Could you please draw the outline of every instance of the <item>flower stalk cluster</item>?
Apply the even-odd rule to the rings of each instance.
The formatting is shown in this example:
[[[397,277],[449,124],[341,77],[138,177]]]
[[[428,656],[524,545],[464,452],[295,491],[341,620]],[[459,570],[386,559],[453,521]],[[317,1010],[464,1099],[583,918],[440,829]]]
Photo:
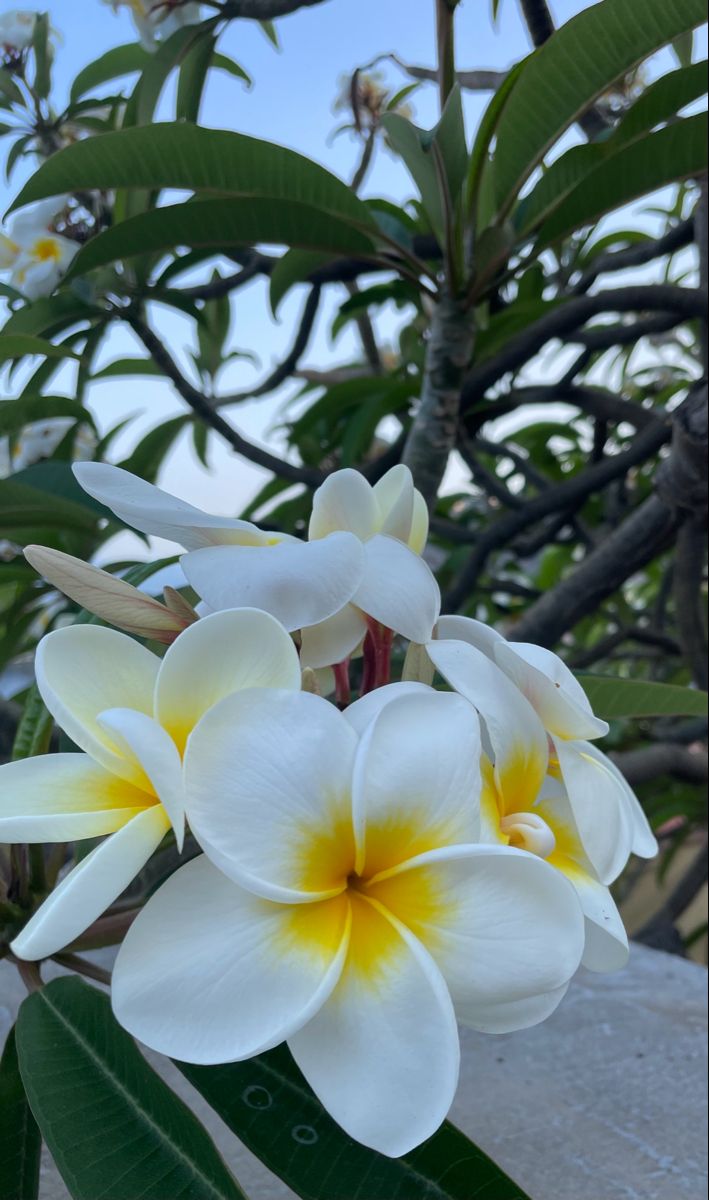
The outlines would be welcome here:
[[[307,540],[262,530],[255,524],[202,512],[113,466],[85,462],[74,466],[79,484],[132,528],[182,544],[181,572],[199,599],[194,608],[177,588],[166,589],[164,604],[103,571],[45,547],[29,547],[26,557],[45,578],[111,625],[74,625],[51,631],[38,646],[37,685],[50,714],[82,753],[50,753],[0,767],[0,840],[25,846],[101,839],[46,894],[35,897],[9,947],[16,961],[32,962],[71,951],[118,921],[123,938],[112,977],[112,1002],[117,1019],[148,1046],[179,1059],[207,1065],[249,1058],[285,1041],[324,1106],[353,1137],[391,1157],[404,1154],[435,1132],[453,1100],[459,1067],[458,1021],[493,1035],[534,1025],[555,1011],[580,964],[599,971],[618,969],[627,959],[628,941],[609,889],[632,853],[651,857],[657,846],[639,804],[613,763],[594,745],[608,730],[561,659],[536,646],[511,643],[474,619],[441,615],[438,585],[423,558],[429,517],[406,466],[395,467],[372,488],[355,470],[337,471],[315,493]],[[126,927],[114,903],[164,842],[182,854],[187,833],[202,853],[177,868]],[[403,680],[391,683],[393,647],[409,641]]]

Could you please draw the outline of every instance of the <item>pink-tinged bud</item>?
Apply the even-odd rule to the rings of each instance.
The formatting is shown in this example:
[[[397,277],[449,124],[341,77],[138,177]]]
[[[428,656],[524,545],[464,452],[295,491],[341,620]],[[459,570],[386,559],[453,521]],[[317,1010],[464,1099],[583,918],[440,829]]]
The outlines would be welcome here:
[[[25,548],[25,558],[46,580],[88,611],[124,631],[153,640],[169,644],[195,619],[194,615],[178,614],[123,580],[68,554],[46,547],[33,545]]]

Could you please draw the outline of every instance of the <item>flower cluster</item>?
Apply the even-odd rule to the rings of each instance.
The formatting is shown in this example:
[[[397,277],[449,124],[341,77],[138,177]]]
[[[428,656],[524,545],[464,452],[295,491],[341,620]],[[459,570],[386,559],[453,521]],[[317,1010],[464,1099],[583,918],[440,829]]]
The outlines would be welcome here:
[[[33,11],[23,10],[11,10],[0,15],[0,59],[6,60],[9,65],[21,57],[32,43],[34,34],[37,14]]]
[[[82,753],[61,753],[15,762],[0,769],[0,840],[18,843],[103,838],[52,891],[11,944],[15,956],[39,960],[70,944],[114,902],[166,837],[192,855],[148,901],[125,936],[113,972],[112,1002],[118,1020],[147,1045],[179,1059],[205,1064],[247,1059],[286,1040],[301,1070],[330,1113],[354,1138],[392,1157],[404,1154],[434,1132],[451,1105],[458,1077],[458,1021],[492,1034],[533,1026],[555,1010],[581,962],[593,970],[616,970],[627,959],[627,938],[609,889],[632,853],[651,857],[657,846],[640,806],[617,769],[593,744],[608,728],[594,716],[580,684],[552,652],[509,641],[473,619],[440,615],[439,589],[422,555],[427,535],[427,512],[406,467],[396,467],[374,485],[352,470],[334,472],[315,495],[307,541],[263,531],[251,523],[208,515],[105,463],[76,464],[81,485],[132,528],[180,542],[184,575],[200,599],[195,611],[177,591],[161,602],[57,551],[31,547],[27,557],[52,582],[115,626],[168,646],[162,657],[124,632],[98,625],[72,625],[47,634],[37,650],[36,681],[47,708]],[[412,642],[402,682],[389,681],[394,635]],[[362,694],[350,704],[352,678]],[[432,687],[436,673],[450,690]]]

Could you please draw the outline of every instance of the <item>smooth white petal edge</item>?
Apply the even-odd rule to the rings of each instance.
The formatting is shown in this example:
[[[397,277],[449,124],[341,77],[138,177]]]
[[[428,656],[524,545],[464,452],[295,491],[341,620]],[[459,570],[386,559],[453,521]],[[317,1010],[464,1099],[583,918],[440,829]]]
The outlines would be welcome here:
[[[11,944],[11,950],[19,958],[33,960],[49,957],[73,941],[90,926],[127,887],[149,859],[169,828],[169,820],[160,804],[142,812],[105,840],[74,868],[58,885]]]
[[[144,773],[133,756],[120,749],[98,723],[97,714],[111,708],[129,708],[152,716],[153,693],[160,663],[159,658],[127,635],[104,627],[88,625],[74,625],[51,632],[40,641],[36,652],[35,669],[38,688],[47,707],[57,723],[78,746],[108,770],[150,791]]]
[[[72,841],[102,836],[116,831],[140,812],[154,803],[153,797],[105,770],[85,754],[60,753],[39,756],[8,763],[0,767],[0,844]]]
[[[459,1068],[459,1043],[454,1011],[445,983],[430,955],[402,924],[362,900],[373,911],[363,919],[377,928],[358,929],[359,912],[353,913],[352,940],[354,951],[350,953],[338,985],[315,1017],[288,1041],[296,1062],[330,1115],[356,1140],[390,1157],[400,1157],[431,1136],[445,1118],[455,1094]],[[356,940],[374,934],[380,953],[370,973],[357,953]]]
[[[179,752],[172,739],[158,722],[144,714],[127,709],[111,709],[99,715],[98,721],[118,743],[124,744],[140,763],[152,785],[156,795],[164,807],[174,831],[178,850],[182,851],[185,834],[185,813],[182,762]]]
[[[632,828],[626,793],[619,780],[588,742],[574,742],[552,736],[561,774],[575,822],[584,851],[601,883],[608,885],[618,877],[626,865],[632,849]]]
[[[606,722],[594,716],[590,703],[577,680],[558,656],[543,648],[524,643],[507,643],[503,641],[496,644],[494,650],[496,662],[520,689],[537,713],[549,733],[572,740],[595,738],[607,735],[609,727]]]
[[[333,533],[313,542],[284,542],[271,546],[220,546],[193,551],[182,558],[182,566],[186,577],[199,596],[214,610],[243,607],[258,608],[270,613],[289,631],[317,624],[338,612],[351,600],[360,583],[364,564],[363,546],[352,533]]]
[[[440,589],[428,565],[407,546],[394,538],[377,535],[364,546],[365,561],[363,578],[352,599],[353,603],[378,622],[413,642],[425,643],[430,639],[440,608]]]
[[[304,628],[301,632],[300,660],[302,667],[321,668],[339,664],[352,655],[367,633],[366,621],[360,610],[348,604],[337,613],[316,625]]]
[[[345,468],[331,473],[314,494],[309,529],[309,540],[321,539],[331,533],[339,531],[349,531],[364,542],[376,533],[379,527],[379,513],[372,487],[361,473],[350,468]]]
[[[291,904],[329,898],[342,890],[349,866],[342,858],[342,847],[351,846],[351,798],[351,779],[357,736],[344,718],[330,702],[309,693],[258,689],[229,696],[208,712],[189,738],[185,758],[187,819],[205,853],[227,876],[264,898]]]
[[[155,688],[155,715],[183,751],[189,734],[202,716],[218,701],[233,693],[250,688],[274,688],[300,690],[301,676],[298,654],[291,637],[274,617],[261,610],[246,608],[219,612],[204,617],[184,631],[168,649],[160,665]]]
[[[431,694],[434,690],[423,683],[412,682],[398,682],[385,685],[361,697],[345,709],[343,714],[345,718],[360,737],[366,729],[385,707],[393,701],[405,695]]]
[[[175,872],[151,898],[130,929],[119,952],[113,973],[112,1000],[115,1016],[128,1031],[158,1052],[192,1063],[213,1064],[249,1058],[282,1042],[319,1010],[340,977],[349,939],[349,907],[339,899],[315,905],[285,906],[266,901],[248,893],[214,867],[206,856],[200,856]]]

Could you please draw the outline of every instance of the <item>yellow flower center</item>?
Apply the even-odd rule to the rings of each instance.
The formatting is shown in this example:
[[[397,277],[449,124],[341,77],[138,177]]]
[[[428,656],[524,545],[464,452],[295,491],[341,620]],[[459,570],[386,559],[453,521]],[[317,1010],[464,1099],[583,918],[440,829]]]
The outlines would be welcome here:
[[[57,240],[51,237],[37,239],[32,248],[32,253],[34,258],[41,262],[52,261],[58,261],[61,256],[61,250]]]

